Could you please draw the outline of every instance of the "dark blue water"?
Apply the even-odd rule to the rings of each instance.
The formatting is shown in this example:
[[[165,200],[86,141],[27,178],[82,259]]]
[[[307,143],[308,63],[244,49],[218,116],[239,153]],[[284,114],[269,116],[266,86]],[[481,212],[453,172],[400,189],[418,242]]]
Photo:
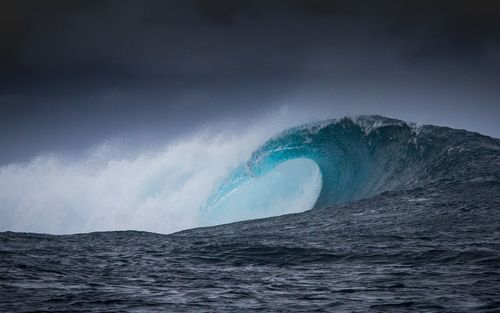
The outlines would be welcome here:
[[[308,156],[318,163],[323,173],[324,183],[316,209],[302,213],[191,230],[169,235],[138,232],[109,232],[59,236],[5,232],[0,234],[0,312],[60,311],[83,312],[203,312],[207,311],[340,312],[500,312],[500,140],[465,131],[429,126],[419,128],[397,121],[374,117],[377,127],[347,120],[316,127],[298,128],[307,139],[292,152],[298,157]],[[272,140],[254,155],[249,164],[257,172],[291,157],[269,148],[288,135],[297,135],[297,129]],[[222,193],[234,187],[231,176],[221,188]]]

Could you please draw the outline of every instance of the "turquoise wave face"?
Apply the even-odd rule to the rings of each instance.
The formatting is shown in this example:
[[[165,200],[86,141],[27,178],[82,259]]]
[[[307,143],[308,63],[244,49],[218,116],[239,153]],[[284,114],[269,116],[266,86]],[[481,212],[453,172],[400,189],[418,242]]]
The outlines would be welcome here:
[[[331,120],[319,123],[305,125],[287,130],[270,140],[253,153],[249,160],[237,168],[225,179],[220,183],[213,194],[202,209],[202,218],[205,225],[212,225],[236,221],[304,211],[316,207],[322,207],[342,202],[356,200],[396,188],[409,182],[415,182],[422,173],[421,169],[422,150],[419,146],[414,126],[400,121],[376,116],[351,119]]]
[[[308,159],[300,158],[279,163],[275,168],[257,176],[252,176],[250,173],[239,177],[239,185],[235,188],[224,190],[217,201],[212,201],[205,217],[205,223],[209,225],[222,224],[237,221],[275,216],[291,213],[298,213],[313,207],[319,195],[322,185],[321,173],[316,163]]]

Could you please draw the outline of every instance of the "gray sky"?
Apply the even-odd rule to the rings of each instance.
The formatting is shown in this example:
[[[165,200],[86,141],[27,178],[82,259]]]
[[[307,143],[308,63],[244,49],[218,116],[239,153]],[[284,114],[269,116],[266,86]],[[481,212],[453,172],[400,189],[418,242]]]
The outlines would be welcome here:
[[[500,138],[500,4],[496,1],[432,1],[428,0],[386,1],[287,0],[277,1],[226,0],[130,1],[12,1],[0,3],[0,164],[27,160],[38,153],[55,152],[77,153],[110,138],[124,138],[131,142],[167,141],[198,128],[213,125],[234,127],[286,106],[293,112],[319,118],[339,117],[346,114],[377,113],[416,122],[441,124],[480,132]]]

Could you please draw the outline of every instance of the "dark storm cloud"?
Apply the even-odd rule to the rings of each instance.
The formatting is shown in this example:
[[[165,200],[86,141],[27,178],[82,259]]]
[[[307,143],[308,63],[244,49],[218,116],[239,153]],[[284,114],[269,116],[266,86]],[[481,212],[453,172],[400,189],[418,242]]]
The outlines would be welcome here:
[[[340,48],[349,48],[347,54],[357,48],[359,53],[375,60],[383,58],[382,51],[396,49],[395,56],[423,61],[434,61],[438,59],[468,58],[470,62],[477,61],[499,43],[500,5],[495,2],[481,1],[380,1],[364,2],[342,1],[219,1],[199,0],[195,1],[58,1],[8,2],[4,3],[2,22],[6,39],[2,44],[2,61],[14,72],[49,74],[86,78],[94,73],[134,77],[137,73],[178,77],[204,74],[209,76],[230,74],[244,76],[255,72],[267,75],[273,71],[291,71],[301,66],[303,61],[317,53],[338,55]],[[363,48],[375,48],[372,54],[366,53]]]
[[[171,136],[216,118],[257,114],[296,90],[340,90],[344,98],[359,97],[359,90],[376,90],[369,95],[379,102],[393,92],[394,86],[410,93],[433,93],[448,101],[456,98],[453,90],[466,90],[470,96],[481,95],[485,107],[495,114],[500,112],[494,105],[499,99],[496,89],[499,79],[496,67],[500,66],[500,4],[496,1],[339,1],[314,0],[252,1],[247,0],[109,1],[3,1],[0,5],[0,144],[11,148],[1,156],[0,163],[45,150],[74,148],[91,144],[106,137],[132,129],[159,128]],[[452,110],[451,105],[443,103],[441,111]],[[449,99],[442,95],[447,92],[454,95]]]

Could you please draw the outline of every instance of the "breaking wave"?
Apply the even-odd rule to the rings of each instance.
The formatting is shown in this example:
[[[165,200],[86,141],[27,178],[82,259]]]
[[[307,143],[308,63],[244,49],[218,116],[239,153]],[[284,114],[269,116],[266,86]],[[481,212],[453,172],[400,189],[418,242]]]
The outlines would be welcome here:
[[[472,136],[485,138],[481,135],[442,127],[428,126],[418,127],[414,124],[378,116],[363,116],[355,118],[346,118],[309,124],[286,130],[263,145],[252,154],[251,158],[229,174],[218,186],[203,209],[204,221],[209,225],[252,218],[268,217],[271,205],[261,199],[270,197],[278,207],[285,203],[290,209],[287,213],[294,213],[316,207],[324,207],[339,203],[357,200],[395,189],[412,188],[429,181],[443,179],[455,173],[453,170],[467,165],[466,161],[460,162],[460,158],[469,147],[460,142]],[[300,202],[286,192],[277,192],[291,183],[296,185],[305,179],[295,176],[296,182],[285,177],[286,183],[277,183],[270,187],[265,178],[289,161],[305,159],[311,161],[319,168],[322,183],[313,184],[317,188],[310,188],[307,205],[301,205],[301,209],[295,208],[293,204]],[[252,199],[258,199],[262,202],[246,201],[249,194],[240,191],[262,180],[262,189],[271,191],[252,194]],[[281,208],[272,211],[282,212],[287,211]],[[290,199],[291,205],[284,201]]]
[[[273,137],[277,129],[254,130],[242,135],[192,138],[153,152],[143,153],[132,159],[122,159],[109,156],[100,150],[78,161],[67,161],[57,156],[41,156],[25,164],[13,164],[0,167],[0,230],[6,230],[51,233],[72,233],[102,230],[124,230],[131,229],[167,233],[189,228],[301,212],[311,209],[364,198],[386,191],[417,186],[431,180],[439,180],[467,170],[466,162],[460,158],[467,153],[468,147],[462,143],[464,138],[487,138],[478,134],[432,126],[417,127],[413,124],[378,116],[364,116],[308,124],[288,129]]]

